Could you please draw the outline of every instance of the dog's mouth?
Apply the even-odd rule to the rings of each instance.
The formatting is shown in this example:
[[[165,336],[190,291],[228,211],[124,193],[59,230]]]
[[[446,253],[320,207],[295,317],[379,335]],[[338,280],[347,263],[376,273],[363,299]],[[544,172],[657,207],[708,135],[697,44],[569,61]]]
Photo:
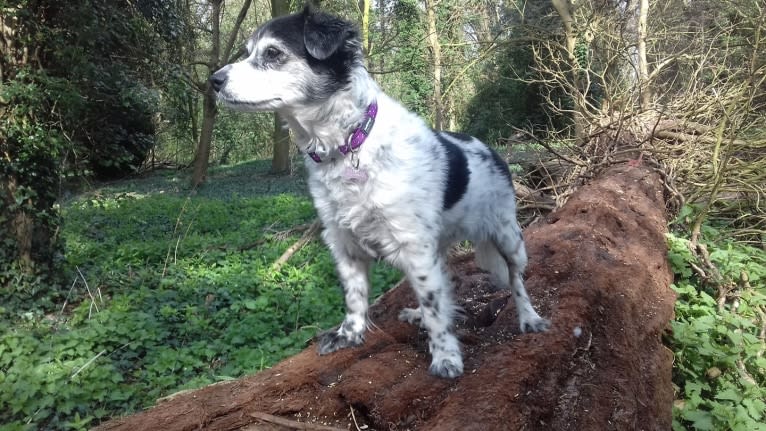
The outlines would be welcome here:
[[[273,110],[282,105],[282,99],[278,98],[273,98],[260,101],[240,100],[227,98],[224,94],[219,94],[219,99],[227,106],[232,109],[240,111],[264,111]]]

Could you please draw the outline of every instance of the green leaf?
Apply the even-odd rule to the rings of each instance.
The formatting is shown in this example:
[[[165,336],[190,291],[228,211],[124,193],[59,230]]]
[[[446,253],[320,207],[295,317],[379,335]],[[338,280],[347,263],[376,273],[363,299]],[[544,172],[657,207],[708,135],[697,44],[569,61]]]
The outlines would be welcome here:
[[[698,410],[692,411],[685,411],[681,414],[685,419],[691,422],[694,428],[701,431],[715,430],[713,423],[713,417],[711,413],[706,411]]]
[[[715,396],[716,399],[725,400],[730,400],[736,402],[742,401],[742,396],[740,392],[732,388],[728,388],[724,390],[719,392]]]

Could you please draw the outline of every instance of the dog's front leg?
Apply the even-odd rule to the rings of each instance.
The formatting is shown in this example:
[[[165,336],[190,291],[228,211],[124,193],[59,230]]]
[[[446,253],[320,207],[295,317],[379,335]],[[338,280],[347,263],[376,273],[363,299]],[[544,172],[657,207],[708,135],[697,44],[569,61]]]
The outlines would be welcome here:
[[[421,244],[414,250],[404,250],[399,254],[400,262],[405,263],[404,269],[414,290],[420,306],[419,309],[404,309],[399,318],[414,323],[413,315],[420,311],[420,323],[427,331],[429,338],[429,349],[432,355],[432,362],[429,368],[430,373],[441,377],[452,378],[462,375],[463,371],[463,362],[458,341],[453,332],[453,322],[456,309],[452,295],[452,288],[444,257],[438,253],[437,248]]]
[[[325,241],[331,250],[336,263],[336,268],[344,293],[347,312],[342,324],[319,335],[318,354],[327,354],[343,348],[360,345],[364,340],[364,333],[367,327],[367,312],[369,305],[368,299],[370,258],[355,243],[349,233],[335,227],[327,227],[323,234]]]

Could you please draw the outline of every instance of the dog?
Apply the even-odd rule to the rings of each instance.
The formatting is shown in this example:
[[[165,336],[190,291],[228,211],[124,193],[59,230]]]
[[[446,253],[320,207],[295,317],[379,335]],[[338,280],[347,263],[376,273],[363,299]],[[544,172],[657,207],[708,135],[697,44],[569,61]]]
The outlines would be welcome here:
[[[404,308],[398,318],[426,328],[432,360],[429,370],[435,376],[454,378],[463,374],[462,353],[452,325],[457,310],[446,262],[447,249],[456,241],[469,240],[475,245],[478,266],[490,272],[497,287],[512,290],[522,332],[547,330],[551,323],[537,314],[521,281],[527,258],[521,230],[516,218],[515,194],[508,166],[497,153],[469,135],[431,130],[423,120],[383,93],[365,69],[359,32],[354,24],[307,6],[302,12],[273,19],[258,28],[248,40],[246,58],[215,71],[209,81],[223,105],[239,111],[276,111],[284,118],[305,158],[310,193],[324,229],[322,235],[333,256],[348,310],[341,325],[318,336],[318,351],[321,355],[363,343],[368,322],[369,268],[373,259],[385,260],[405,273],[417,297],[419,308]]]

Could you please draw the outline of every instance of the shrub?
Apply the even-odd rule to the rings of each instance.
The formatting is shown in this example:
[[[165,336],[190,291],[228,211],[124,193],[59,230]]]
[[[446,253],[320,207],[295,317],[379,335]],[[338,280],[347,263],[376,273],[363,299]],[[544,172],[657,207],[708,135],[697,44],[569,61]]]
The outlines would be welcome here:
[[[675,234],[668,234],[669,258],[677,278],[672,287],[677,293],[676,316],[669,341],[675,353],[673,380],[677,390],[674,412],[673,429],[722,430],[766,430],[766,359],[764,355],[764,329],[766,325],[766,253],[761,250],[726,239],[725,233],[706,226],[703,244],[709,252],[710,261],[720,274],[712,274],[691,250],[688,240]]]

